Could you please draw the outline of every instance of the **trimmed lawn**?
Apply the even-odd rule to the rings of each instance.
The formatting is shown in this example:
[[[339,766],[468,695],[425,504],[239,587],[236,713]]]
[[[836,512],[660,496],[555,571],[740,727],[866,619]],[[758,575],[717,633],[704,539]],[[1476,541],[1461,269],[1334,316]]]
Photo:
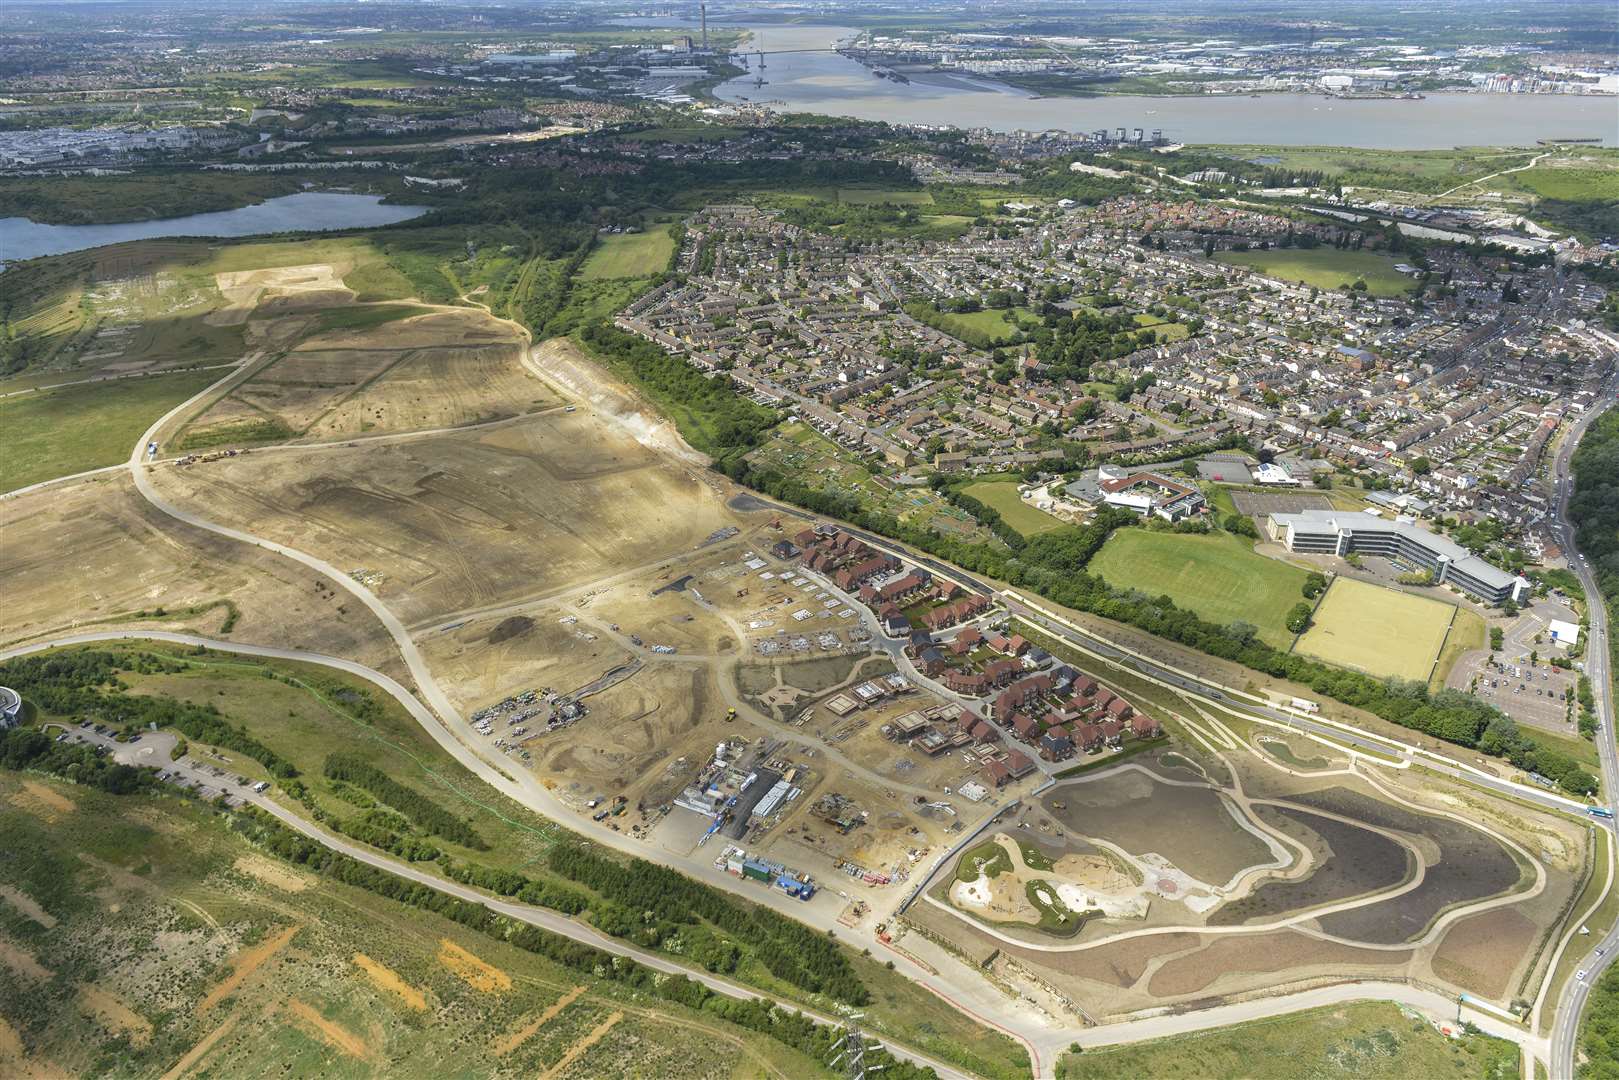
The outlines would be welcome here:
[[[585,279],[605,279],[641,277],[661,272],[666,268],[674,248],[674,240],[666,226],[637,233],[603,235],[598,246],[585,261],[580,270],[580,276]]]
[[[1431,689],[1436,691],[1443,688],[1450,672],[1458,658],[1467,651],[1485,648],[1488,640],[1487,627],[1482,617],[1474,611],[1458,608],[1456,619],[1445,641],[1431,684]]]
[[[1323,289],[1337,289],[1352,285],[1358,278],[1365,281],[1368,293],[1375,296],[1394,296],[1413,291],[1416,280],[1395,270],[1396,259],[1377,253],[1361,251],[1345,251],[1332,248],[1300,249],[1273,249],[1264,251],[1216,252],[1215,260],[1222,263],[1247,267],[1280,280],[1293,281]]]
[[[1014,481],[985,481],[966,486],[962,491],[998,512],[1006,523],[1020,534],[1027,537],[1062,527],[1064,522],[1022,501],[1018,493],[1018,483]]]
[[[38,482],[126,461],[135,441],[156,418],[228,373],[219,369],[112,380],[20,395],[0,401],[0,428],[6,432],[7,448],[0,456],[0,491],[8,491]]]
[[[1290,638],[1285,626],[1287,614],[1301,599],[1306,570],[1254,553],[1248,540],[1223,533],[1206,536],[1149,531],[1143,528],[1118,529],[1087,567],[1113,586],[1139,590],[1149,596],[1169,595],[1175,603],[1209,621],[1225,624],[1240,620],[1256,626],[1262,639],[1285,648]]]
[[[1426,682],[1458,608],[1443,602],[1343,577],[1334,580],[1315,615],[1315,625],[1302,636],[1297,645],[1297,652],[1378,677],[1393,677]]]
[[[1505,1040],[1477,1034],[1452,1040],[1439,1033],[1426,1020],[1409,1015],[1389,1002],[1369,1002],[1323,1008],[1151,1041],[1066,1054],[1058,1061],[1057,1076],[1062,1080],[1125,1077],[1249,1078],[1253,1080],[1291,1080],[1298,1077],[1352,1076],[1362,1080],[1401,1080],[1411,1077],[1483,1077],[1492,1080],[1515,1080],[1519,1075],[1518,1047]]]
[[[971,313],[939,312],[932,324],[948,333],[973,343],[974,340],[994,342],[1008,337],[1017,331],[1015,317],[1032,317],[1033,313],[1025,307],[1014,307],[1009,309],[985,309]]]

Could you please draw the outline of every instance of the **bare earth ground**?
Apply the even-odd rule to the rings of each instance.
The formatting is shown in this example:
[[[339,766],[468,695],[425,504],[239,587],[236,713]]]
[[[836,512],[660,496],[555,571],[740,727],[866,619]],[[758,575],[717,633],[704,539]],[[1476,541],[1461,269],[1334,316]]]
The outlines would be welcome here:
[[[730,519],[715,491],[584,412],[536,416],[499,429],[337,449],[258,454],[195,466],[158,470],[153,480],[166,496],[186,508],[354,569],[408,624],[563,587],[692,546]]]
[[[314,588],[314,576],[296,564],[174,521],[140,499],[128,477],[116,474],[0,501],[0,582],[7,598],[4,640],[11,644],[73,631],[132,628],[217,632],[228,615],[224,605],[187,616],[187,609],[228,599],[241,612],[231,635],[240,640],[310,649],[397,671],[394,646],[368,610]],[[161,608],[167,617],[152,617]]]

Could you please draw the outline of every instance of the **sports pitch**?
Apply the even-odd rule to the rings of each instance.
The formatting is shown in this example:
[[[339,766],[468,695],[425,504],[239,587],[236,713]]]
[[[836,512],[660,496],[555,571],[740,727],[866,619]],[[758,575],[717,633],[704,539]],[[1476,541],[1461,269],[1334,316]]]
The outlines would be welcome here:
[[[1306,571],[1252,552],[1250,542],[1225,534],[1206,536],[1153,532],[1138,527],[1117,530],[1087,568],[1114,586],[1138,590],[1151,596],[1167,594],[1179,605],[1212,622],[1225,624],[1240,620],[1257,627],[1263,640],[1285,648],[1289,637],[1284,624],[1290,609],[1301,600]]]
[[[998,512],[1005,523],[1022,535],[1027,537],[1050,531],[1064,525],[1061,520],[1023,501],[1018,494],[1017,481],[987,481],[970,485],[963,489],[964,494],[971,496]]]
[[[1296,647],[1297,652],[1372,675],[1426,681],[1458,609],[1444,602],[1340,577],[1333,582],[1316,613],[1314,626],[1303,635]]]

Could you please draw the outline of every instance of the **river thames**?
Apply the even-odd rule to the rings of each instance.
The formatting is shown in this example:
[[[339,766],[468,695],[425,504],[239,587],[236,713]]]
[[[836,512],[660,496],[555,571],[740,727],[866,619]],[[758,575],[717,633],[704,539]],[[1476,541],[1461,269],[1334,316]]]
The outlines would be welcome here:
[[[763,87],[754,85],[758,70],[720,85],[715,94],[725,101],[772,102],[779,111],[809,112],[904,124],[947,125],[963,128],[1088,131],[1121,127],[1161,130],[1170,141],[1207,144],[1324,145],[1400,150],[1495,145],[1527,146],[1546,138],[1601,138],[1607,146],[1619,142],[1619,97],[1601,96],[1436,93],[1419,100],[1345,100],[1310,94],[1216,95],[1149,97],[1115,95],[1086,98],[1041,98],[994,81],[943,74],[915,74],[908,85],[877,77],[863,65],[832,52],[769,55],[773,50],[826,49],[856,33],[847,27],[752,27],[753,45],[767,53]]]

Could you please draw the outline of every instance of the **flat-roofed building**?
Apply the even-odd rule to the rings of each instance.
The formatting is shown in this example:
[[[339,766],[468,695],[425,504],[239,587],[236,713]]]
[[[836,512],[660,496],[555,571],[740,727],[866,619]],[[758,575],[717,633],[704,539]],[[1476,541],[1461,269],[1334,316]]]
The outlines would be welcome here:
[[[1450,584],[1489,604],[1520,601],[1530,588],[1528,580],[1492,565],[1444,537],[1400,518],[1389,520],[1370,513],[1315,509],[1294,513],[1272,514],[1268,521],[1269,534],[1291,552],[1343,556],[1353,553],[1379,555],[1408,561],[1431,572],[1436,584]]]

